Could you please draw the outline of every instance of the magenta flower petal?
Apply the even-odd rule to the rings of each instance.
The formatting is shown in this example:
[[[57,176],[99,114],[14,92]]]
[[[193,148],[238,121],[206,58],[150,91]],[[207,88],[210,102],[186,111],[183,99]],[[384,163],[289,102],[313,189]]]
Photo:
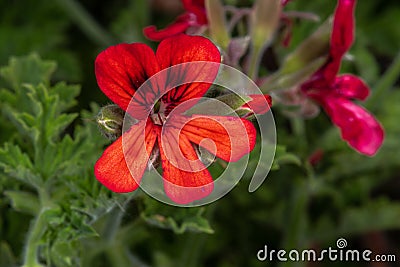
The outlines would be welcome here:
[[[348,51],[352,44],[354,39],[354,25],[355,23],[354,12],[356,1],[354,0],[339,0],[335,12],[331,41],[330,45],[331,45],[330,53],[333,58],[340,58]]]
[[[354,38],[354,33],[355,21],[354,12],[356,0],[339,0],[335,11],[334,18],[332,33],[330,42],[330,46],[329,57],[326,64],[318,71],[319,75],[323,76],[326,81],[333,82],[334,79],[339,70],[341,63],[342,58],[352,45]]]
[[[356,0],[338,0],[338,4],[335,11],[333,27],[331,38],[329,56],[326,63],[318,70],[314,74],[310,79],[301,85],[301,90],[310,98],[319,103],[330,117],[333,123],[340,128],[342,137],[352,147],[359,152],[370,156],[374,155],[382,144],[384,137],[384,132],[382,127],[376,119],[366,110],[351,101],[353,99],[365,100],[368,96],[370,91],[368,87],[361,79],[356,76],[348,74],[338,76],[340,66],[343,55],[348,51],[352,44],[354,39],[354,12]]]
[[[382,127],[378,121],[367,111],[362,107],[355,104],[346,98],[326,97],[321,104],[335,125],[339,127],[341,131],[342,138],[347,141],[350,146],[361,153],[371,156],[375,154],[383,142],[384,136],[384,132]]]
[[[350,74],[347,74],[343,75],[337,76],[332,88],[335,88],[337,94],[345,97],[351,99],[365,100],[368,96],[370,91],[368,87],[364,82],[363,80],[356,76]]]
[[[182,0],[183,5],[186,11],[195,15],[195,21],[197,25],[205,25],[208,23],[207,18],[205,6],[205,0]]]

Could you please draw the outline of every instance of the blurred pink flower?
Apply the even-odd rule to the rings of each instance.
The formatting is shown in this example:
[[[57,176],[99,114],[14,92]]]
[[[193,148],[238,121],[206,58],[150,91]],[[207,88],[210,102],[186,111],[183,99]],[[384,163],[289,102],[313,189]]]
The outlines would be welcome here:
[[[382,144],[384,137],[384,130],[378,121],[366,110],[362,107],[352,102],[352,99],[365,100],[369,94],[369,89],[365,83],[358,77],[350,74],[338,75],[343,55],[347,52],[353,43],[354,35],[354,11],[356,0],[339,0],[335,11],[333,27],[330,44],[329,56],[326,63],[317,71],[313,74],[311,78],[301,86],[302,91],[309,97],[320,104],[331,119],[334,124],[340,128],[342,137],[352,147],[359,152],[371,156],[375,154]]]

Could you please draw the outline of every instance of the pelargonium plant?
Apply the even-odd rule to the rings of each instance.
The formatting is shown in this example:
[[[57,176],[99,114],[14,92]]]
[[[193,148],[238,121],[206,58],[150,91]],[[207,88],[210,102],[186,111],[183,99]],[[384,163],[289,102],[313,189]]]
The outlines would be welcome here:
[[[292,95],[299,95],[303,99],[307,98],[322,106],[334,124],[340,128],[343,140],[360,153],[371,156],[375,154],[383,142],[384,134],[382,127],[376,119],[363,108],[353,103],[351,99],[365,100],[370,91],[361,79],[351,74],[338,75],[341,61],[354,40],[354,11],[356,0],[339,0],[333,18],[333,23],[329,21],[309,39],[304,41],[296,51],[287,56],[282,68],[274,73],[269,74],[262,70],[261,57],[268,48],[282,44],[280,38],[287,39],[290,18],[284,11],[287,1],[256,1],[252,10],[223,6],[220,1],[182,1],[186,12],[165,29],[157,30],[155,26],[147,26],[142,32],[151,40],[161,41],[155,54],[147,45],[138,43],[122,44],[108,48],[97,57],[95,71],[99,87],[113,102],[121,108],[119,122],[125,112],[137,120],[129,129],[121,130],[123,124],[114,122],[115,128],[121,135],[105,152],[95,165],[95,175],[100,182],[114,192],[130,192],[136,190],[147,167],[161,159],[165,192],[174,202],[184,204],[207,197],[213,190],[213,180],[203,164],[198,168],[193,166],[183,171],[183,161],[198,159],[198,146],[210,151],[211,147],[200,142],[209,137],[217,148],[214,154],[225,161],[236,161],[253,150],[256,140],[256,131],[252,123],[244,118],[213,116],[201,119],[192,114],[181,130],[174,122],[181,120],[184,115],[171,112],[178,106],[194,98],[204,96],[210,88],[210,84],[196,83],[186,86],[182,85],[169,91],[164,90],[170,81],[150,85],[149,92],[137,92],[146,80],[163,70],[183,63],[200,62],[211,62],[231,65],[249,76],[263,91],[265,99],[277,95],[277,102],[285,104]],[[202,75],[215,79],[219,67],[209,68],[201,65],[193,69],[182,67],[176,76],[191,75],[193,80]],[[243,136],[231,136],[225,129],[229,125],[237,131],[244,127]],[[253,113],[271,103],[265,102],[252,105]],[[249,21],[247,28],[238,34],[237,28],[242,21]],[[172,152],[174,160],[166,156],[166,147],[174,147]],[[141,116],[140,106],[149,111],[148,116]],[[224,96],[225,91],[214,92],[215,97]],[[236,97],[228,94],[229,103],[233,103]],[[138,141],[138,135],[144,135],[144,144]],[[161,144],[162,136],[167,136],[167,144]],[[130,140],[124,145],[122,140],[124,135]],[[127,158],[124,149],[135,156]],[[307,19],[307,14],[296,14]],[[103,119],[101,125],[108,131]],[[183,76],[171,79],[184,80]],[[231,12],[230,21],[226,16]],[[261,96],[253,96],[251,101]],[[179,159],[181,152],[185,158]]]
[[[28,56],[11,58],[8,65],[0,68],[0,140],[4,140],[0,152],[0,266],[44,267],[218,266],[253,266],[262,241],[283,248],[319,249],[334,239],[361,236],[360,245],[376,246],[375,239],[389,247],[378,231],[399,229],[400,203],[383,194],[392,183],[381,184],[398,176],[399,94],[383,99],[400,72],[400,55],[375,85],[371,83],[376,77],[366,77],[372,70],[364,69],[360,76],[341,72],[341,67],[350,73],[347,63],[374,61],[352,53],[363,45],[357,44],[355,22],[356,0],[337,0],[335,9],[323,9],[332,15],[322,22],[317,14],[304,10],[292,10],[301,5],[300,0],[176,0],[182,6],[176,18],[172,18],[163,25],[160,20],[151,21],[141,17],[144,7],[170,1],[129,1],[132,7],[120,13],[111,24],[112,31],[117,31],[128,23],[137,22],[135,30],[124,30],[125,44],[111,35],[75,0],[60,0],[40,8],[54,20],[42,31],[29,24],[23,35],[9,25],[0,31],[7,36],[0,52],[29,45],[44,53],[56,44],[73,48],[78,40],[65,44],[61,31],[74,35],[70,25],[79,25],[89,39],[98,43],[88,54],[94,87],[70,85],[61,81],[70,71],[80,78],[79,60],[69,51],[56,52],[60,71],[56,73],[56,62],[43,60],[35,53]],[[102,103],[90,104],[91,111],[76,112],[80,108],[87,108],[85,99],[93,94],[104,97]],[[22,12],[9,12],[3,19],[14,25]],[[43,14],[33,12],[28,15],[40,23]],[[303,25],[315,27],[315,31],[303,30]],[[176,236],[154,227],[175,231]],[[58,21],[60,13],[69,14]],[[89,49],[76,53],[83,56]],[[67,11],[59,13],[54,6]],[[299,261],[294,265],[309,266]],[[214,234],[206,237],[196,233]]]

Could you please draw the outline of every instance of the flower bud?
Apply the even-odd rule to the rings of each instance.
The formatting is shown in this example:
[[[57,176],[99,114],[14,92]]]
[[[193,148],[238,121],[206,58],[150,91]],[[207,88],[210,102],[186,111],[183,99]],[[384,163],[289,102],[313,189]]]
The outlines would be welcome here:
[[[251,35],[254,46],[260,48],[266,47],[271,42],[278,27],[281,15],[282,5],[280,0],[255,0],[252,22]]]
[[[223,48],[223,50],[226,50],[230,41],[230,34],[228,33],[226,20],[224,8],[220,0],[205,0],[205,4],[207,16],[211,38],[215,41],[217,45]]]
[[[264,114],[269,111],[272,104],[271,96],[267,95],[257,95],[257,94],[245,96],[241,96],[234,94],[228,94],[216,98],[226,104],[232,108],[240,117],[248,119],[252,117],[255,114]]]
[[[303,41],[293,52],[286,57],[280,69],[275,73],[267,78],[260,87],[263,92],[269,92],[279,90],[285,90],[297,86],[301,84],[317,71],[320,67],[326,63],[326,60],[329,53],[329,45],[332,28],[332,20],[328,19],[310,36]]]
[[[102,107],[96,117],[96,121],[98,125],[100,132],[107,138],[111,140],[115,140],[122,135],[122,129],[124,118],[124,111],[119,107],[120,106],[113,104]]]
[[[306,39],[290,54],[286,58],[284,62],[280,71],[281,74],[291,74],[300,70],[304,68],[308,65],[313,62],[317,59],[328,55],[329,51],[329,46],[330,38],[332,30],[332,19],[328,19],[310,36]]]

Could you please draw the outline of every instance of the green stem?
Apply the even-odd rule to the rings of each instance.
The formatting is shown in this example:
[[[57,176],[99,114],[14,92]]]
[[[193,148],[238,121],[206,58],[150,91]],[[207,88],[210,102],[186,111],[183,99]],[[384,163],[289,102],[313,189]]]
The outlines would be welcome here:
[[[378,108],[380,103],[381,103],[382,98],[386,95],[395,83],[399,77],[400,75],[400,52],[399,52],[390,66],[376,85],[372,96],[368,99],[366,103],[366,107],[370,109],[374,109]]]
[[[309,199],[309,195],[308,186],[307,182],[302,181],[300,187],[296,187],[301,190],[293,190],[291,201],[287,207],[287,215],[286,219],[288,223],[286,228],[284,240],[283,244],[283,248],[287,250],[293,249],[302,250],[306,244],[304,244],[304,240],[305,232],[307,228],[307,212],[306,212]],[[304,265],[294,262],[289,261],[287,262],[282,262],[277,266],[298,266]]]
[[[126,248],[117,240],[116,236],[121,224],[124,212],[119,206],[115,206],[108,216],[108,220],[105,226],[103,236],[106,243],[106,247],[105,251],[110,262],[111,266],[118,267],[131,267],[131,263],[129,258],[127,254]]]
[[[116,42],[113,37],[107,33],[107,31],[102,28],[95,20],[84,8],[78,1],[74,0],[57,0],[58,3],[82,31],[93,41],[98,44],[102,46],[109,46]]]
[[[258,77],[259,65],[260,65],[261,57],[261,56],[263,52],[263,48],[259,46],[253,46],[250,53],[249,67],[248,75],[253,81],[256,81]]]
[[[291,124],[293,132],[295,136],[298,141],[296,142],[299,149],[299,151],[304,152],[307,148],[306,129],[304,119],[303,119],[299,117],[293,117],[295,118],[291,118]]]
[[[124,214],[124,207],[128,205],[133,198],[138,196],[138,194],[134,194],[132,197],[125,201],[122,208],[116,206],[110,213],[103,232],[104,242],[106,242],[105,251],[108,259],[109,259],[111,266],[118,267],[142,267],[146,266],[142,262],[132,255],[128,251],[126,243],[122,238],[118,238],[118,234],[121,229],[121,225]],[[138,218],[135,225],[140,222],[140,218]]]
[[[28,234],[28,238],[26,244],[24,255],[24,263],[23,267],[45,267],[39,263],[38,258],[37,259],[38,254],[38,250],[41,238],[45,231],[47,226],[46,220],[44,215],[47,208],[42,208],[42,209],[34,221]]]
[[[110,212],[109,217],[104,230],[104,234],[103,235],[105,240],[109,242],[113,242],[115,239],[115,237],[119,228],[120,227],[124,212],[123,211],[119,206],[117,206]]]
[[[133,267],[130,259],[126,250],[125,246],[120,244],[119,242],[112,242],[114,243],[110,246],[109,246],[106,252],[111,265],[111,266],[116,267]]]
[[[47,191],[46,187],[38,188],[38,193],[41,207],[40,211],[32,223],[30,230],[29,230],[24,253],[24,263],[23,267],[45,267],[39,263],[38,258],[38,250],[41,243],[41,239],[47,228],[47,223],[46,214],[49,209],[53,208],[53,203],[52,205],[51,199]]]
[[[182,266],[182,267],[191,266],[196,267],[194,266],[199,266],[199,262],[201,254],[202,249],[206,240],[206,238],[205,234],[194,233],[190,233],[188,237],[185,242],[186,244],[183,253],[181,253],[181,257],[179,261],[179,267]]]
[[[200,263],[202,252],[202,248],[203,248],[208,237],[207,234],[201,233],[203,234],[197,233],[190,233],[185,241],[185,245],[186,244],[181,252],[181,256],[179,262],[178,267],[194,266],[200,266],[199,261]],[[216,202],[212,204],[207,206],[204,216],[207,220],[211,221],[217,209],[218,205]]]
[[[33,222],[30,231],[29,231],[24,254],[24,263],[23,267],[40,267],[44,266],[38,263],[38,250],[41,239],[47,227],[47,224],[45,216],[46,211],[51,207],[51,202],[49,197],[45,188],[38,188],[38,192],[40,203],[42,208]]]

